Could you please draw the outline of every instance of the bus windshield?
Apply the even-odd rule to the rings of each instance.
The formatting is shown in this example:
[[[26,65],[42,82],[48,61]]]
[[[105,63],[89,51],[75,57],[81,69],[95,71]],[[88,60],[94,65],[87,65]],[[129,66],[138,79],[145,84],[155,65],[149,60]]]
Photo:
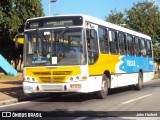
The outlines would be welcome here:
[[[86,57],[84,41],[83,37],[84,37],[83,33],[84,33],[82,28],[71,28],[65,27],[67,28],[55,29],[50,29],[40,30],[38,29],[34,31],[29,31],[25,32],[25,36],[24,59],[24,65],[27,66],[42,66],[61,65],[82,65],[86,63]]]

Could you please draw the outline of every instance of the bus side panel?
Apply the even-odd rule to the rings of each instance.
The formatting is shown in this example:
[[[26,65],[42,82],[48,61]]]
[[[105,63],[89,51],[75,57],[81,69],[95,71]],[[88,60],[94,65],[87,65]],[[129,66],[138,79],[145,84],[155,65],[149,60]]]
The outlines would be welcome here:
[[[99,56],[98,60],[95,64],[89,65],[89,75],[92,76],[100,76],[100,75],[102,76],[107,69],[111,74],[114,74],[116,71],[116,65],[119,61],[120,63],[120,58],[119,60],[120,55],[116,55],[104,54],[99,54]]]
[[[139,83],[138,82],[138,76],[140,71],[142,71],[143,72],[144,82],[152,79],[153,77],[153,63],[152,65],[153,59],[149,59],[146,57],[125,56],[115,55],[104,54],[100,54],[99,57],[98,61],[94,64],[93,65],[89,65],[89,75],[95,77],[90,77],[90,81],[94,81],[90,84],[97,84],[97,86],[100,85],[102,76],[98,78],[98,81],[95,80],[97,80],[97,76],[101,76],[103,75],[105,71],[109,71],[111,75],[111,88],[113,88],[130,85]],[[99,87],[96,88],[99,89]]]
[[[117,87],[129,85],[136,84],[138,83],[138,76],[140,71],[142,71],[143,75],[143,78],[144,82],[145,82],[152,79],[154,75],[153,74],[153,59],[145,57],[126,56],[121,56],[120,59],[121,61],[117,64],[116,69],[116,74],[118,75],[115,75],[117,80],[117,85],[118,83]],[[126,74],[120,74],[119,70],[120,71],[122,71]],[[116,87],[116,85],[112,85],[112,87]],[[115,79],[114,77],[113,79]]]

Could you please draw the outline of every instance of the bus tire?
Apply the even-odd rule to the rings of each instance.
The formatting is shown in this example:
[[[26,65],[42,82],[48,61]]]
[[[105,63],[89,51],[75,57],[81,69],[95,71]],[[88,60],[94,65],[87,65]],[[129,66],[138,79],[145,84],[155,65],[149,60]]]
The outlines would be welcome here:
[[[99,99],[103,99],[107,97],[108,93],[108,85],[109,79],[107,78],[105,74],[104,74],[102,78],[101,89],[100,91],[96,92],[96,97]]]
[[[143,86],[143,76],[141,72],[139,72],[138,78],[138,82],[135,86],[136,90],[141,90]]]
[[[52,100],[57,100],[61,98],[62,94],[63,93],[56,93],[53,92],[49,93],[49,94]]]

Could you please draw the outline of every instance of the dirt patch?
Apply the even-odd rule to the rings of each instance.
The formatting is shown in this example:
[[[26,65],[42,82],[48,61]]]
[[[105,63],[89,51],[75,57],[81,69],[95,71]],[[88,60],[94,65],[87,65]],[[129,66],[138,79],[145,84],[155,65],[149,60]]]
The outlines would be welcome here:
[[[12,80],[12,81],[16,81],[23,80],[22,75],[22,73],[18,73],[18,76],[14,77],[16,76],[6,75],[4,73],[0,73],[0,82],[3,82],[4,80],[4,82]]]
[[[160,79],[160,74],[155,74],[153,79]]]

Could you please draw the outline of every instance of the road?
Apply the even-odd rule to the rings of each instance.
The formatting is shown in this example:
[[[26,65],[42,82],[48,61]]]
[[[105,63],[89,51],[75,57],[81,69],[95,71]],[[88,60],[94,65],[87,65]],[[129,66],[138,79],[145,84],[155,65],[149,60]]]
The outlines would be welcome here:
[[[160,112],[159,113],[155,112],[156,111],[160,111],[160,84],[160,80],[153,80],[144,84],[144,86],[142,90],[141,91],[137,91],[133,89],[129,89],[128,87],[119,88],[117,89],[111,90],[107,98],[102,100],[100,99],[95,99],[92,95],[84,94],[74,94],[66,95],[62,96],[62,98],[58,100],[52,100],[50,97],[37,100],[36,100],[21,102],[12,105],[8,105],[0,107],[0,111],[32,111],[36,112],[42,111],[47,113],[51,113],[53,112],[55,116],[58,115],[58,116],[65,115],[70,116],[68,115],[74,116],[75,115],[79,116],[84,115],[95,116],[102,115],[107,116],[110,111],[120,111],[112,114],[115,114],[124,113],[124,117],[125,115],[126,117],[127,111],[132,111],[131,113],[138,115],[143,115],[143,111],[151,111],[148,114],[155,117],[156,113],[160,118]]]

